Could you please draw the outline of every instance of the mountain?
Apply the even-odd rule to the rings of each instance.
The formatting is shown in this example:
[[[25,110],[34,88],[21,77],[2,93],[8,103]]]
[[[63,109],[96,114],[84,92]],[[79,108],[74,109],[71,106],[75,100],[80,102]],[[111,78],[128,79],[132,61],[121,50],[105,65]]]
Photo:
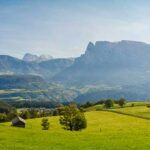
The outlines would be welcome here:
[[[53,57],[49,55],[40,55],[38,59],[39,62],[45,61],[53,59]]]
[[[73,64],[74,60],[70,59],[66,59],[61,58],[57,59],[54,59],[46,61],[41,62],[37,65],[39,66],[38,73],[42,75],[45,79],[52,81],[54,80],[51,80],[52,77],[61,72],[65,69],[69,67],[69,66]]]
[[[6,55],[0,55],[0,74],[30,74],[34,73],[36,69],[35,65],[34,65],[31,63],[26,62],[16,58]]]
[[[29,62],[40,62],[49,60],[53,59],[53,57],[49,55],[43,55],[39,56],[28,53],[26,53],[23,58],[24,61]]]
[[[33,62],[38,60],[39,57],[37,55],[29,54],[31,53],[26,53],[23,58],[24,61],[30,62],[34,61]]]
[[[5,55],[0,55],[0,75],[4,75],[2,79],[0,77],[0,88],[2,89],[11,90],[8,95],[6,91],[0,95],[0,98],[21,97],[24,99],[64,101],[69,101],[74,100],[78,102],[89,100],[97,100],[105,98],[110,98],[117,99],[121,97],[124,97],[129,100],[146,100],[150,99],[150,45],[142,42],[132,41],[123,40],[118,42],[98,41],[94,43],[90,42],[89,43],[84,54],[77,58],[73,59],[72,58],[66,59],[58,58],[60,59],[52,59],[45,61],[34,61],[31,59],[29,59],[33,61],[26,61],[9,56]],[[38,77],[42,79],[40,82],[33,82],[27,79],[26,78],[32,79],[31,76]],[[17,91],[11,93],[13,89],[17,89]],[[16,77],[9,77],[6,75],[12,75]],[[39,57],[34,56],[30,58],[35,58]],[[24,77],[22,76],[26,76],[24,81],[23,82]],[[11,82],[7,79],[11,78]],[[21,91],[25,88],[26,91]],[[22,90],[18,92],[18,89]],[[57,85],[62,85],[62,87]]]
[[[68,59],[55,59],[44,61],[39,62],[25,61],[6,55],[0,55],[0,74],[3,75],[7,74],[26,75],[36,75],[41,76],[45,79],[48,80],[55,75],[71,65],[72,65],[73,61],[74,60]]]
[[[84,86],[90,84],[109,84],[114,85],[112,84],[119,85],[130,85],[138,83],[144,83],[150,80],[150,45],[142,42],[130,41],[123,40],[123,41],[118,42],[98,41],[94,44],[90,42],[87,47],[85,52],[86,53],[75,59],[74,63],[69,67],[64,70],[53,78],[56,82],[72,85]]]

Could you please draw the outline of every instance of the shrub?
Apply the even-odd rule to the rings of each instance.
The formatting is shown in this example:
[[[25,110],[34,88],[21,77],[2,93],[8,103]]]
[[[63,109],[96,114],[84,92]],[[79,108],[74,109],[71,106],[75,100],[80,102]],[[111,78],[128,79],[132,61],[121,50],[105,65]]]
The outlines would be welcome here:
[[[147,105],[148,108],[150,108],[150,105]]]
[[[43,130],[48,130],[49,128],[49,124],[50,124],[47,118],[43,118],[42,121],[41,125]]]
[[[133,103],[132,102],[131,107],[134,107],[136,105]]]

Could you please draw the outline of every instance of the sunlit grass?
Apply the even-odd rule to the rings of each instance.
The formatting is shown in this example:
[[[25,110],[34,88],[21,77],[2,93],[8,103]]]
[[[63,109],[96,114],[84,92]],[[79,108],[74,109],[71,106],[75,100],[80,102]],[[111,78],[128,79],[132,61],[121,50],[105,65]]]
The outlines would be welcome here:
[[[114,113],[110,112],[93,111],[86,113],[86,117],[88,122],[88,128],[80,132],[72,132],[63,130],[59,124],[59,117],[50,117],[49,119],[50,123],[50,127],[49,131],[43,131],[41,128],[41,118],[37,119],[33,119],[27,120],[27,125],[25,129],[16,128],[10,126],[10,123],[4,123],[0,124],[0,149],[5,150],[64,150],[121,150],[149,150],[150,146],[150,130],[149,125],[150,127],[150,121],[146,120]]]

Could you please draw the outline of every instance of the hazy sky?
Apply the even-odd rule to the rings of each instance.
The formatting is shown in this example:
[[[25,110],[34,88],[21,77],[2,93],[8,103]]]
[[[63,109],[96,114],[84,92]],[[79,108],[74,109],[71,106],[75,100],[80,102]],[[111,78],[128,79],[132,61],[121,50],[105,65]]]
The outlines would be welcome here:
[[[35,54],[47,54],[51,55],[55,57],[69,57],[78,56],[84,52],[89,41],[96,42],[94,41],[103,40],[116,41],[124,39],[125,40],[135,40],[142,41],[150,43],[150,0],[0,0],[0,54],[7,54],[12,55],[18,57],[22,57],[23,53],[29,52]]]

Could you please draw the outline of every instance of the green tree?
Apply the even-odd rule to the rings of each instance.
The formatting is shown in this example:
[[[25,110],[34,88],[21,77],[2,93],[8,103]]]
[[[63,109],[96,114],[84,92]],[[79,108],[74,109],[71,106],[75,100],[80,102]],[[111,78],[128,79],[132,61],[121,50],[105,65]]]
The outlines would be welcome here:
[[[87,127],[87,122],[85,117],[83,113],[78,113],[73,119],[73,130],[78,131]]]
[[[86,124],[86,120],[83,113],[81,113],[75,104],[69,104],[69,105],[64,107],[64,110],[62,116],[60,118],[60,124],[64,126],[64,129],[72,131],[75,130],[77,131],[83,129],[84,127],[85,129],[87,125]]]
[[[41,125],[43,130],[48,130],[49,128],[50,123],[49,122],[47,118],[43,118],[42,121]]]
[[[110,108],[113,107],[114,103],[112,99],[109,99],[105,101],[104,104],[106,108]]]
[[[127,101],[123,98],[122,98],[118,100],[118,103],[120,107],[124,107],[124,106],[126,102]]]
[[[19,116],[23,118],[24,119],[26,119],[30,118],[30,114],[28,110],[26,109],[20,111]]]
[[[38,115],[38,111],[36,109],[32,108],[30,109],[28,109],[30,116],[30,118],[36,118],[40,115]]]
[[[7,121],[7,117],[6,113],[0,113],[0,122],[4,122]]]

